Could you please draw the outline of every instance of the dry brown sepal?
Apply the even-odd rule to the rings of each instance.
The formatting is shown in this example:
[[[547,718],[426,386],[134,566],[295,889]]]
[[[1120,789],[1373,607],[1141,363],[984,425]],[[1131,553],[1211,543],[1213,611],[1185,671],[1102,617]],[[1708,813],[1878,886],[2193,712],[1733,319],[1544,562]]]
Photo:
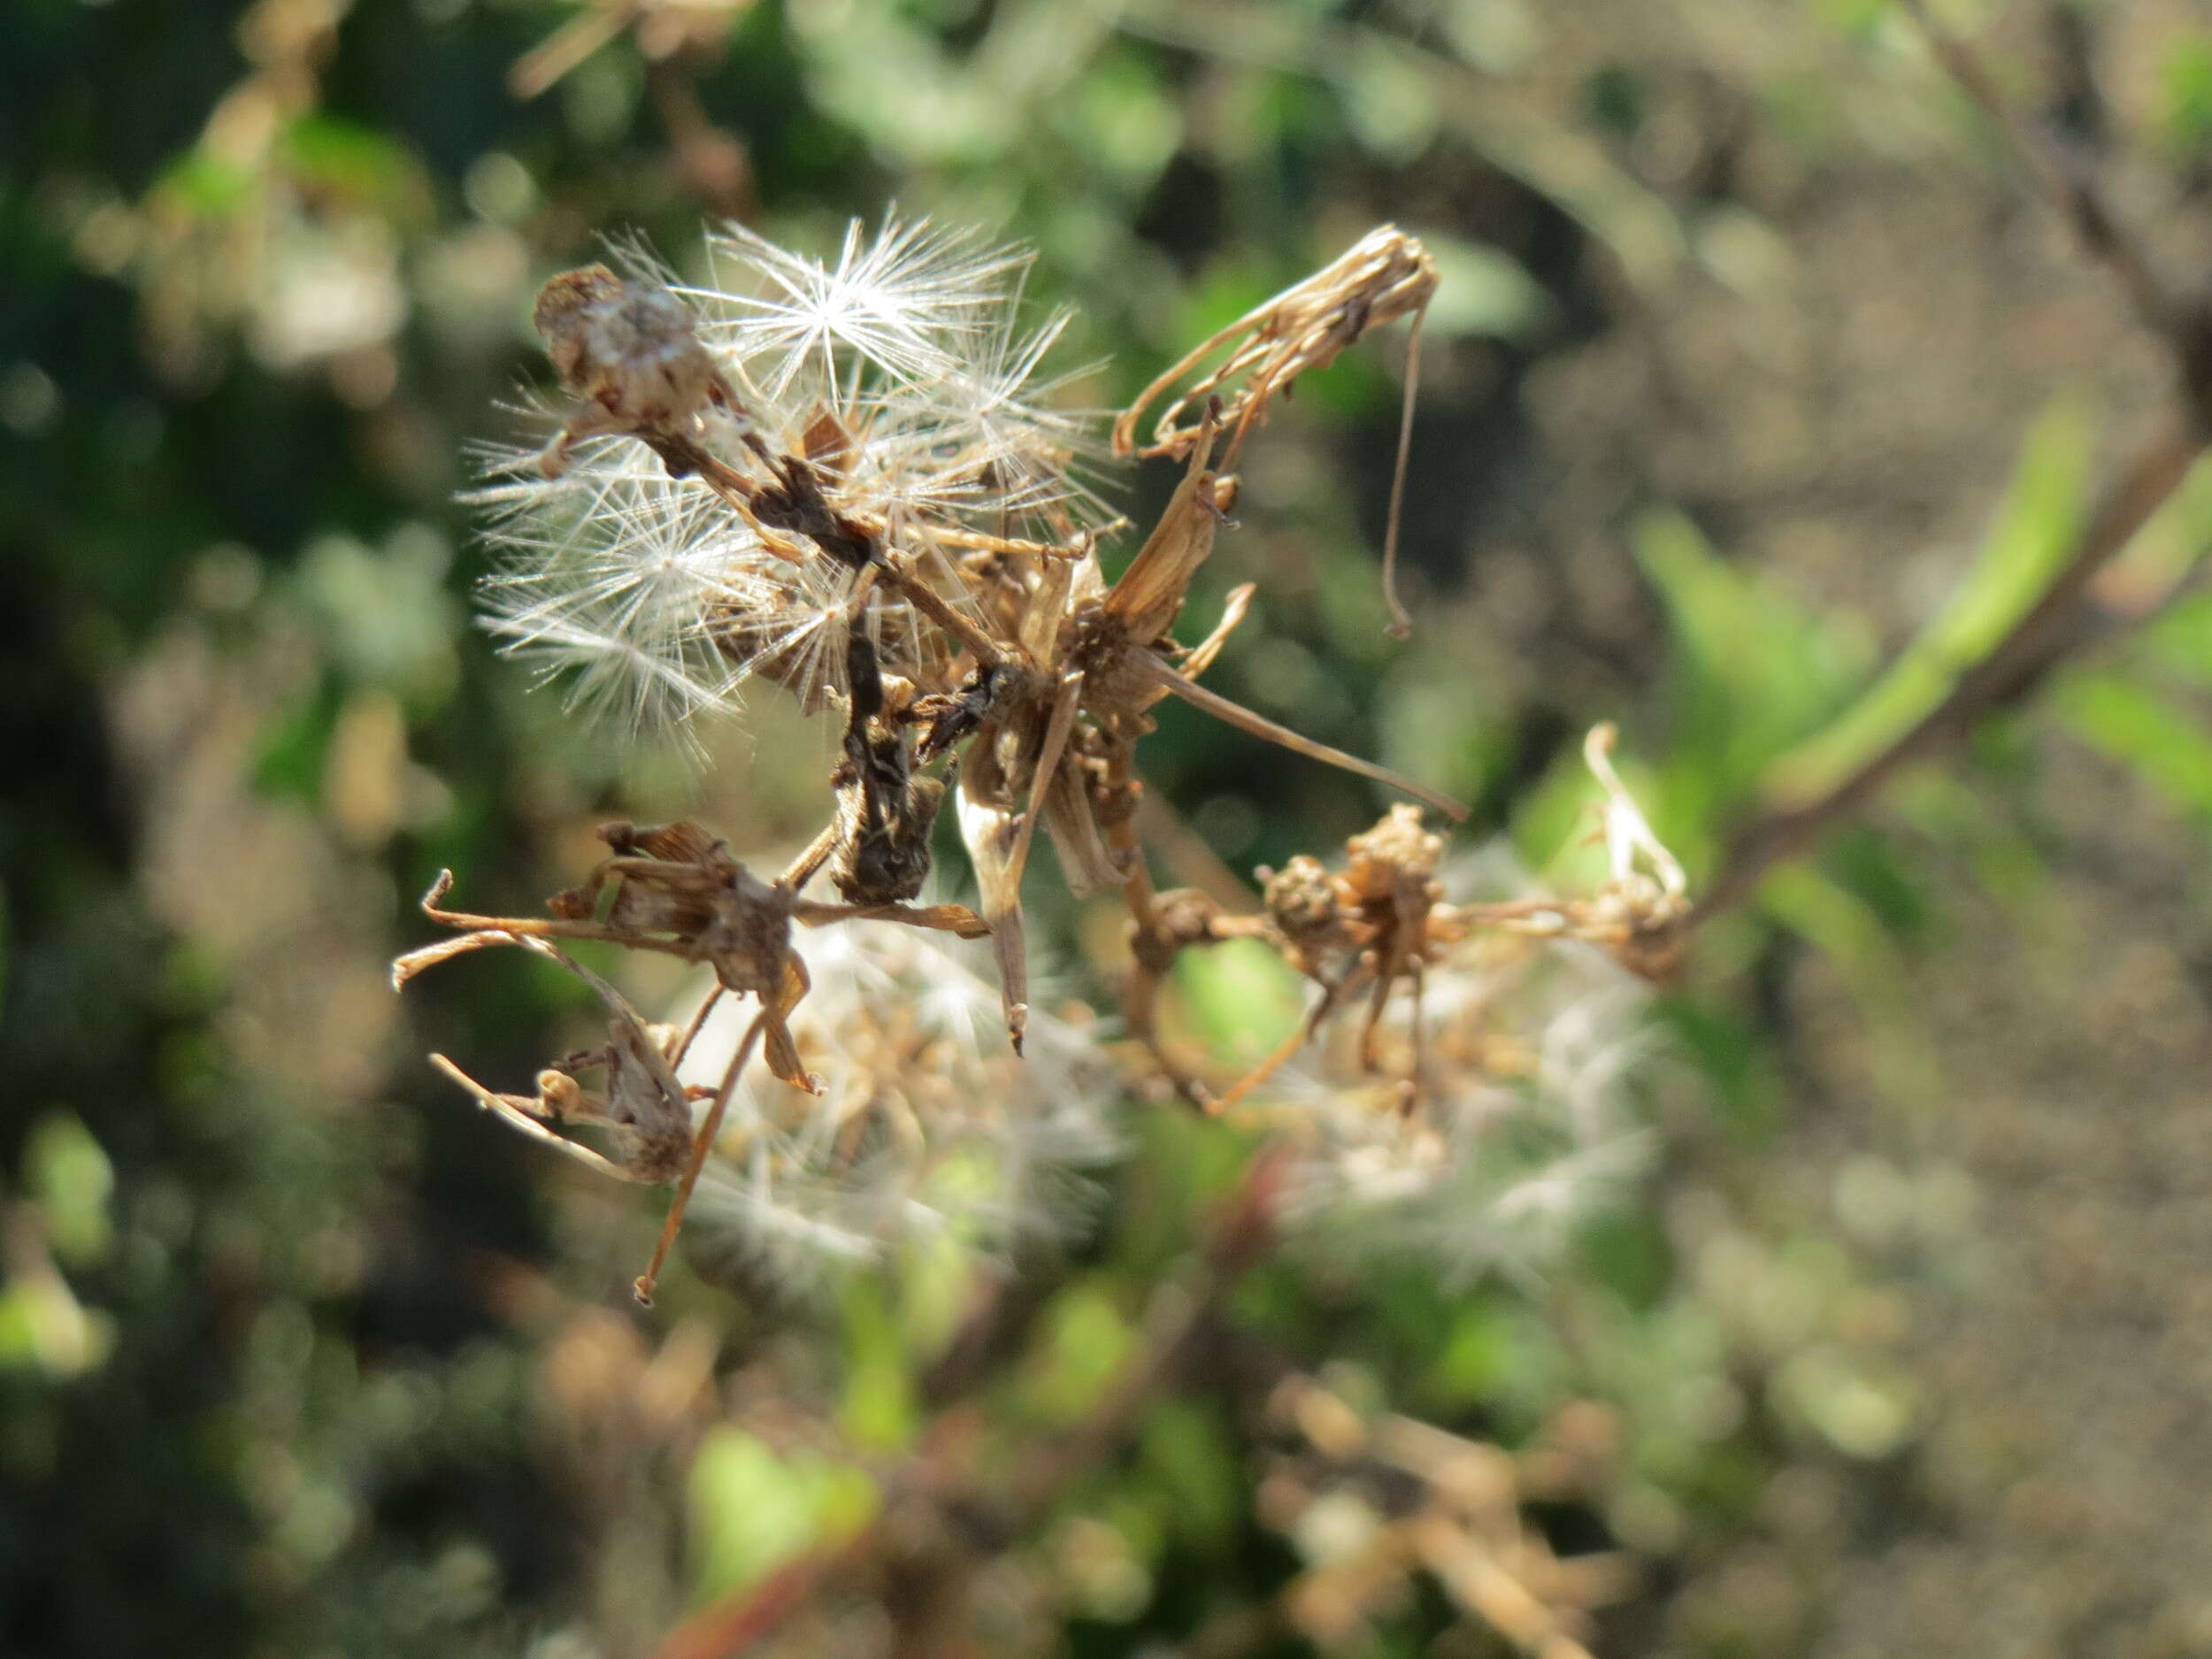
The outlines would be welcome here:
[[[974,938],[987,931],[979,917],[958,905],[916,906],[889,902],[827,904],[802,900],[789,881],[762,882],[696,822],[683,820],[654,828],[611,822],[599,831],[611,850],[581,884],[551,897],[545,918],[499,918],[443,909],[452,874],[443,871],[423,900],[425,914],[459,935],[401,956],[392,968],[396,989],[427,967],[488,945],[518,945],[560,963],[591,984],[611,1014],[608,1048],[566,1059],[540,1074],[536,1097],[495,1093],[478,1084],[442,1055],[433,1062],[511,1125],[605,1173],[634,1181],[680,1184],[659,1247],[636,1292],[647,1302],[741,1071],[757,1043],[778,1079],[810,1094],[820,1087],[802,1062],[787,1018],[809,987],[806,970],[789,941],[792,922],[812,926],[856,919],[890,920]],[[557,938],[602,941],[709,965],[716,983],[686,1025],[672,1032],[648,1027],[617,991],[549,942]],[[715,1090],[687,1092],[674,1076],[708,1014],[724,994],[755,996],[760,1009]],[[572,1122],[607,1126],[615,1135],[612,1159],[554,1133],[547,1125]],[[584,1090],[574,1071],[603,1066],[607,1080],[599,1091]],[[712,1102],[695,1135],[690,1105],[700,1097]]]
[[[1359,1065],[1371,1075],[1383,1067],[1377,1036],[1389,997],[1402,984],[1412,1000],[1414,1054],[1402,1098],[1409,1109],[1417,1094],[1421,1071],[1421,995],[1425,972],[1468,933],[1463,913],[1445,902],[1438,873],[1443,839],[1423,826],[1417,808],[1401,803],[1370,829],[1347,840],[1345,867],[1333,872],[1310,855],[1296,856],[1279,871],[1262,870],[1266,935],[1297,971],[1316,984],[1321,994],[1299,1031],[1213,1104],[1217,1111],[1235,1104],[1290,1060],[1334,1013],[1363,988],[1369,993],[1358,1047]]]
[[[543,938],[503,930],[480,928],[407,954],[396,960],[391,972],[396,989],[426,968],[467,952],[495,946],[516,946],[552,961],[582,979],[600,999],[609,1016],[607,1045],[601,1048],[566,1056],[537,1073],[534,1096],[495,1092],[479,1083],[444,1055],[431,1055],[433,1064],[509,1125],[603,1174],[647,1185],[665,1182],[680,1175],[691,1148],[690,1097],[673,1074],[681,1033],[649,1025],[611,985]],[[605,1156],[555,1131],[572,1123],[606,1129],[613,1156]],[[600,1087],[586,1087],[578,1074],[597,1070],[604,1076]]]
[[[1610,762],[1617,729],[1609,721],[1592,729],[1584,744],[1585,759],[1604,794],[1600,834],[1608,851],[1609,875],[1587,897],[1568,899],[1543,896],[1467,907],[1464,914],[1471,922],[1540,938],[1574,938],[1599,945],[1631,971],[1656,983],[1667,979],[1678,965],[1692,909],[1686,874],[1678,860],[1660,841]]]
[[[1250,427],[1264,422],[1269,406],[1279,396],[1287,400],[1298,374],[1325,366],[1370,330],[1410,316],[1405,388],[1384,549],[1384,588],[1394,635],[1403,638],[1412,624],[1394,589],[1395,560],[1411,419],[1417,392],[1420,326],[1440,280],[1434,262],[1418,240],[1387,224],[1375,229],[1335,261],[1224,327],[1156,379],[1118,419],[1112,433],[1116,453],[1182,457],[1209,449],[1213,434],[1211,413],[1194,421],[1192,409],[1205,410],[1221,388],[1242,380],[1218,418],[1228,436],[1221,464],[1233,468]],[[1146,410],[1217,350],[1235,341],[1229,356],[1168,404],[1156,421],[1150,445],[1139,451],[1136,431]]]

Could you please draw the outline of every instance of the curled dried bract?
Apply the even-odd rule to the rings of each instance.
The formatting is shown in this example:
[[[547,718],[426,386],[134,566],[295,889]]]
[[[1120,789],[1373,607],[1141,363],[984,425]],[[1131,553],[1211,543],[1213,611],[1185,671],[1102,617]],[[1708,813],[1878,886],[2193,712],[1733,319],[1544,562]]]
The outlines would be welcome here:
[[[444,1055],[432,1055],[433,1064],[509,1125],[603,1173],[641,1183],[659,1184],[679,1177],[692,1146],[689,1098],[674,1076],[678,1033],[649,1025],[613,986],[541,937],[485,927],[404,955],[393,964],[392,978],[396,988],[425,968],[478,949],[516,946],[557,964],[589,986],[609,1013],[608,1041],[604,1048],[566,1056],[538,1072],[534,1096],[494,1091],[479,1083]],[[612,1156],[603,1155],[557,1132],[572,1123],[605,1129]],[[587,1087],[579,1074],[595,1070],[603,1077],[598,1087]]]
[[[1584,746],[1585,758],[1602,793],[1601,835],[1607,849],[1609,876],[1592,894],[1579,898],[1535,897],[1469,909],[1473,920],[1537,937],[1571,937],[1602,946],[1624,966],[1649,980],[1663,980],[1679,962],[1690,907],[1686,872],[1675,856],[1662,843],[1610,762],[1617,729],[1609,721],[1591,729]]]
[[[1412,622],[1395,593],[1394,572],[1411,416],[1417,388],[1419,328],[1440,280],[1434,262],[1418,240],[1387,224],[1375,229],[1335,261],[1238,319],[1197,346],[1146,388],[1116,422],[1112,440],[1118,454],[1138,450],[1136,431],[1147,409],[1220,348],[1236,342],[1227,357],[1168,404],[1156,420],[1146,455],[1182,456],[1208,449],[1213,433],[1210,417],[1192,418],[1222,388],[1240,380],[1219,418],[1228,435],[1222,465],[1233,467],[1249,428],[1265,419],[1269,405],[1308,370],[1325,367],[1366,333],[1402,317],[1411,317],[1405,388],[1384,549],[1384,587],[1394,635],[1404,637]]]

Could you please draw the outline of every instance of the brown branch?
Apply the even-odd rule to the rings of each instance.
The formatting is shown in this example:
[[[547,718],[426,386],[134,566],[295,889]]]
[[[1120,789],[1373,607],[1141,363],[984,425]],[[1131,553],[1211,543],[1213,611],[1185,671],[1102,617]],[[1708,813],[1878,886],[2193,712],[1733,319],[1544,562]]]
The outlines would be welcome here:
[[[1137,1431],[1148,1409],[1187,1379],[1220,1327],[1230,1297],[1245,1275],[1271,1251],[1285,1151],[1279,1147],[1259,1150],[1209,1230],[1197,1271],[1188,1280],[1163,1286],[1148,1305],[1138,1350],[1083,1422],[1056,1439],[1025,1453],[1009,1487],[995,1496],[961,1489],[949,1465],[971,1463],[943,1450],[971,1438],[972,1413],[951,1405],[922,1436],[922,1449],[887,1482],[875,1517],[851,1539],[795,1560],[746,1590],[705,1609],[670,1633],[657,1650],[656,1659],[732,1659],[766,1639],[827,1586],[846,1585],[872,1570],[896,1581],[921,1573],[934,1582],[965,1581],[962,1558],[908,1560],[901,1539],[927,1534],[965,1540],[969,1559],[1025,1535],[1074,1485],[1119,1451]],[[934,1633],[958,1607],[936,1595],[913,1612]],[[906,1639],[918,1633],[902,1628],[895,1651],[913,1655],[935,1645]],[[918,1525],[918,1505],[935,1525]]]
[[[2022,118],[2006,101],[1993,77],[1973,49],[1937,18],[1926,0],[1901,0],[1944,71],[1991,122],[2032,186],[2070,226],[2086,253],[2115,272],[2144,325],[2171,340],[2183,324],[2184,311],[2151,266],[2137,238],[2120,221],[2094,173],[2050,135]]]
[[[1960,676],[1942,700],[1917,723],[1817,798],[1767,811],[1737,834],[1717,875],[1689,915],[1690,926],[1732,907],[1747,896],[1770,866],[1805,851],[1833,823],[1856,810],[1906,765],[1962,735],[1985,714],[2016,702],[2034,687],[2082,636],[2081,623],[2093,580],[2177,488],[2204,449],[2203,440],[2193,427],[2170,428],[2147,447],[2107,493],[2087,521],[2057,578],[1990,652]]]
[[[1993,124],[2038,193],[2067,221],[2086,255],[2116,272],[2139,320],[2161,337],[2174,358],[2181,410],[2179,419],[2150,442],[2106,490],[2051,584],[1984,658],[1962,672],[1941,700],[1914,726],[1815,799],[1772,805],[1738,833],[1686,925],[1694,926],[1744,901],[1771,865],[1804,852],[1833,824],[1859,809],[1905,766],[1965,734],[1984,715],[2022,700],[2061,662],[2087,642],[2138,623],[2157,607],[2112,591],[2097,579],[2183,482],[2212,439],[2212,302],[2178,296],[2154,273],[2136,236],[2119,221],[2093,173],[2011,110],[1978,54],[1936,18],[1925,0],[1901,0],[1946,72]]]

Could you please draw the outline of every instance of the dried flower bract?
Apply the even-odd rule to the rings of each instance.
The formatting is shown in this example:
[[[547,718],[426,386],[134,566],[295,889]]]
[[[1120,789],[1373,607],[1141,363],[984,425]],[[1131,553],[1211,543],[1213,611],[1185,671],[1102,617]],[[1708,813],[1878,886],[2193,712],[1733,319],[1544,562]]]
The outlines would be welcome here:
[[[1412,622],[1395,592],[1395,565],[1411,418],[1417,394],[1420,326],[1439,283],[1435,264],[1419,241],[1391,225],[1372,231],[1335,261],[1219,330],[1155,380],[1116,421],[1112,437],[1116,452],[1180,457],[1210,446],[1211,420],[1193,419],[1223,387],[1240,381],[1218,419],[1228,434],[1222,465],[1234,466],[1250,427],[1264,420],[1269,406],[1278,397],[1287,398],[1297,376],[1325,365],[1367,333],[1403,317],[1410,317],[1405,389],[1386,532],[1383,581],[1394,636],[1409,634]],[[1150,446],[1138,450],[1137,430],[1144,411],[1222,347],[1236,342],[1225,358],[1168,403],[1155,423]]]

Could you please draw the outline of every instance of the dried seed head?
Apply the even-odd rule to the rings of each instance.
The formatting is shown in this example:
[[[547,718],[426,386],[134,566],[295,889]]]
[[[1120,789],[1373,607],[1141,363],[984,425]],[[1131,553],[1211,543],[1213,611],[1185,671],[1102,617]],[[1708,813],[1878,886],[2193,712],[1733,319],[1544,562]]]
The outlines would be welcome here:
[[[549,357],[566,390],[585,396],[591,382],[588,317],[619,303],[628,286],[604,265],[596,265],[559,273],[545,281],[533,306],[532,324],[545,342]]]
[[[695,718],[733,708],[739,685],[756,677],[787,687],[813,712],[841,702],[847,634],[864,631],[887,671],[913,680],[920,695],[950,695],[971,667],[997,657],[979,648],[978,596],[956,566],[978,549],[1067,561],[1087,552],[1079,521],[1097,507],[1079,473],[1094,447],[1085,419],[1053,408],[1059,385],[1041,366],[1067,319],[1023,323],[1019,282],[1029,255],[895,219],[871,240],[854,229],[832,265],[781,250],[734,227],[713,240],[716,285],[682,288],[641,251],[552,279],[541,294],[535,317],[564,389],[581,403],[559,411],[562,428],[546,449],[495,453],[482,491],[502,565],[487,587],[491,627],[592,709],[612,708],[638,733],[679,733]]]
[[[600,1048],[567,1056],[538,1072],[534,1097],[499,1093],[483,1087],[442,1055],[433,1062],[488,1109],[514,1127],[600,1171],[634,1181],[656,1184],[674,1180],[685,1166],[692,1144],[690,1104],[672,1068],[673,1033],[648,1025],[613,987],[540,936],[494,927],[478,928],[403,956],[393,965],[396,987],[423,969],[479,949],[516,947],[551,960],[584,980],[609,1012],[608,1043]],[[574,1124],[603,1130],[609,1150],[604,1156],[558,1132]],[[587,1087],[580,1074],[596,1072],[602,1079],[597,1087]]]
[[[1458,1194],[1477,1149],[1487,1180],[1501,1160],[1470,1138],[1513,1113],[1536,1053],[1502,1017],[1555,935],[1592,940],[1647,971],[1674,940],[1684,883],[1592,737],[1612,872],[1586,899],[1446,903],[1440,838],[1406,805],[1349,840],[1335,869],[1302,857],[1269,879],[1264,916],[1239,916],[1197,893],[1153,891],[1137,839],[1135,749],[1172,695],[1253,735],[1386,784],[1458,819],[1466,807],[1410,780],[1302,737],[1197,683],[1251,597],[1240,588],[1207,638],[1184,648],[1168,634],[1237,496],[1229,466],[1274,399],[1376,325],[1425,308],[1435,273],[1419,242],[1387,227],[1213,340],[1141,399],[1116,430],[1124,449],[1143,405],[1223,344],[1228,356],[1161,418],[1156,448],[1187,459],[1182,486],[1116,583],[1102,576],[1078,420],[1050,411],[1037,369],[1066,319],[1030,329],[1017,316],[1025,256],[895,220],[824,265],[732,229],[715,246],[737,283],[682,288],[641,254],[557,277],[541,294],[536,319],[572,409],[549,450],[503,455],[481,493],[505,562],[489,585],[493,628],[588,695],[626,703],[634,726],[679,725],[764,679],[843,726],[832,821],[779,879],[759,879],[697,825],[608,828],[611,856],[538,919],[431,914],[467,935],[406,960],[413,967],[480,943],[592,937],[703,964],[713,986],[680,1037],[616,1018],[607,1049],[547,1070],[535,1097],[477,1095],[515,1124],[590,1159],[545,1125],[589,1116],[615,1135],[614,1171],[679,1182],[645,1294],[695,1190],[728,1248],[796,1282],[922,1232],[993,1248],[1055,1228],[1056,1198],[1106,1143],[1097,1115],[1114,1087],[1088,1034],[1031,1007],[1020,880],[1041,825],[1071,887],[1123,887],[1134,920],[1130,1025],[1159,1051],[1149,1002],[1183,948],[1260,935],[1315,982],[1333,1107],[1308,1117],[1347,1193]],[[910,903],[928,879],[932,827],[951,775],[984,912]],[[801,942],[794,929],[863,918],[991,937],[996,987],[943,941],[910,933]],[[1533,1177],[1489,1204],[1488,1217],[1542,1208]],[[846,903],[809,902],[803,889],[826,871]],[[691,1096],[711,1102],[687,1157]],[[1294,1043],[1220,1102],[1256,1090]],[[672,1083],[687,1057],[701,1083]]]
[[[1600,834],[1608,850],[1609,877],[1587,897],[1562,899],[1534,897],[1477,907],[1467,912],[1471,920],[1539,937],[1569,937],[1588,941],[1607,949],[1620,964],[1649,980],[1664,981],[1678,964],[1689,910],[1686,876],[1678,859],[1659,840],[1610,763],[1617,729],[1608,722],[1593,729],[1585,742],[1585,757],[1602,792]]]
[[[1292,857],[1280,871],[1263,872],[1265,913],[1284,938],[1302,958],[1318,962],[1324,951],[1345,949],[1351,942],[1335,879],[1318,858],[1303,853]]]
[[[1094,1194],[1087,1173],[1118,1150],[1110,1118],[1118,1079],[1087,1014],[1033,1011],[1025,1062],[1006,1049],[987,956],[937,934],[856,925],[810,935],[802,944],[814,990],[791,1022],[799,1050],[824,1084],[819,1096],[803,1094],[756,1072],[741,1082],[693,1205],[690,1255],[705,1268],[741,1263],[796,1294],[909,1242],[939,1240],[991,1256],[1062,1238],[1087,1217]],[[704,1079],[726,1060],[735,1026],[717,1018],[701,1036],[684,1074]]]
[[[1395,1001],[1367,1042],[1351,1021],[1340,1022],[1254,1097],[1257,1112],[1294,1139],[1300,1150],[1286,1187],[1286,1221],[1294,1238],[1336,1257],[1410,1252],[1432,1259],[1458,1281],[1493,1269],[1541,1269],[1584,1217],[1609,1200],[1641,1168],[1644,1151],[1626,1086],[1651,1044],[1642,983],[1584,943],[1477,931],[1442,951],[1423,973],[1421,1002]],[[1477,862],[1447,872],[1450,889],[1463,895],[1494,881]],[[1398,1079],[1418,1076],[1410,1102]]]
[[[567,470],[569,445],[577,438],[601,433],[629,434],[649,438],[688,440],[709,400],[733,403],[720,372],[695,331],[694,318],[680,298],[654,281],[620,277],[603,265],[559,273],[545,284],[535,303],[532,318],[565,391],[588,401],[541,458],[541,469],[549,478]]]

